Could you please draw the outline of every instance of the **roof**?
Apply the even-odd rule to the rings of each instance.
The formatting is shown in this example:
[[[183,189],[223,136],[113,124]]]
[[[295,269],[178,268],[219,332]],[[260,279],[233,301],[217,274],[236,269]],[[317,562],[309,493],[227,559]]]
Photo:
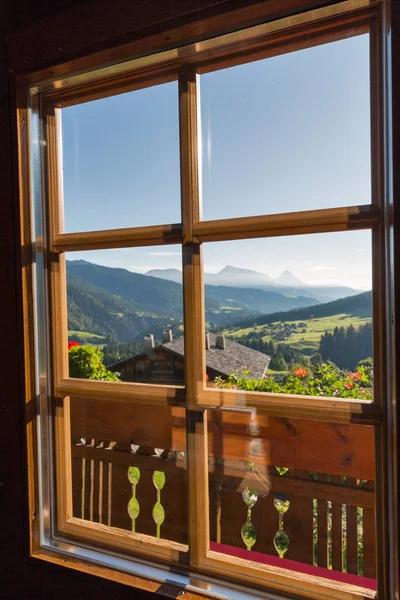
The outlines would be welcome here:
[[[216,334],[209,333],[210,345],[210,349],[206,351],[206,367],[219,372],[226,377],[235,370],[240,370],[244,368],[251,370],[250,377],[255,378],[259,378],[264,375],[270,361],[270,356],[233,341],[225,337],[225,349],[216,348]],[[180,356],[184,356],[184,337],[182,336],[170,341],[157,346],[152,350],[165,349]],[[107,367],[112,370],[116,369],[132,361],[149,355],[151,351],[130,357]]]
[[[218,371],[227,376],[235,370],[239,370],[244,367],[251,370],[250,376],[253,378],[259,378],[263,376],[267,368],[271,358],[265,354],[236,342],[232,341],[225,337],[225,349],[217,348],[215,344],[216,342],[216,334],[210,333],[210,350],[206,349],[206,363],[207,367]],[[182,356],[184,355],[184,337],[182,336],[169,342],[164,343],[160,346]]]

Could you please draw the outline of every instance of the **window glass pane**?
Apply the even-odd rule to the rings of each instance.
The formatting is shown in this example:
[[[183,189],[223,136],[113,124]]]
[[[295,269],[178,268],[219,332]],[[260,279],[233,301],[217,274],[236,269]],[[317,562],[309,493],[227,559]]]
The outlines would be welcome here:
[[[371,202],[370,163],[370,109],[369,36],[366,34],[201,75],[202,166],[203,216],[205,220],[363,204]]]
[[[65,232],[70,232],[131,227],[180,222],[179,132],[177,83],[173,82],[62,109],[62,134]]]
[[[181,273],[181,246],[148,247],[67,253],[68,338],[69,342],[69,376],[74,377],[165,384],[184,384],[183,313],[182,283],[164,278],[166,273]]]
[[[71,401],[71,438],[73,513],[74,517],[120,529],[187,544],[186,499],[186,467],[185,428],[178,425],[185,419],[185,409],[157,407],[157,421],[153,418],[155,407],[151,406],[86,399],[74,397]]]
[[[250,410],[240,413],[227,410],[214,410],[209,425],[210,549],[215,551],[257,563],[288,569],[297,573],[299,577],[312,575],[330,580],[375,589],[375,541],[374,428],[365,426],[343,425],[291,419],[271,418]],[[321,448],[328,448],[330,452],[321,452]]]
[[[234,241],[204,244],[204,256],[207,342],[210,346],[206,351],[208,386],[239,390],[356,398],[372,400],[373,390],[372,347],[371,234],[368,230]]]

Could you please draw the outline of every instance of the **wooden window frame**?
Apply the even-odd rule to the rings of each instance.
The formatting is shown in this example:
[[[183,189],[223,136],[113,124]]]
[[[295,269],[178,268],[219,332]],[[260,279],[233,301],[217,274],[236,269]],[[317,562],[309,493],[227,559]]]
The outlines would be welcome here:
[[[385,122],[384,117],[384,28],[381,2],[370,4],[363,0],[349,0],[334,5],[271,22],[187,47],[134,59],[132,64],[76,75],[73,68],[55,82],[41,73],[20,79],[18,86],[21,202],[23,213],[22,244],[43,257],[49,276],[42,284],[48,303],[48,344],[51,366],[45,376],[35,375],[35,346],[32,342],[32,326],[26,326],[26,389],[32,391],[42,384],[41,395],[53,398],[54,443],[56,459],[57,503],[51,510],[57,515],[57,524],[32,525],[32,552],[44,547],[43,540],[60,542],[78,540],[123,552],[132,552],[167,564],[186,565],[200,577],[216,576],[276,591],[314,599],[326,597],[349,599],[372,596],[367,590],[267,566],[254,564],[209,550],[207,438],[207,409],[235,406],[235,393],[205,387],[204,313],[204,294],[201,244],[205,242],[259,238],[364,229],[372,231],[373,249],[374,359],[376,365],[375,398],[373,403],[338,399],[277,394],[241,393],[241,400],[263,414],[336,423],[373,424],[376,432],[377,515],[376,548],[384,563],[378,570],[378,594],[384,599],[390,586],[387,445],[390,405],[388,344],[390,315],[386,300],[388,288],[387,216],[388,210],[384,173]],[[365,31],[370,33],[372,194],[371,205],[208,221],[201,220],[198,173],[198,112],[197,83],[199,74],[245,62],[322,43]],[[178,79],[179,90],[182,223],[136,228],[70,233],[62,233],[62,190],[59,159],[60,110],[67,106]],[[67,348],[65,251],[158,245],[182,243],[185,338],[185,386],[168,386],[76,380],[68,377]],[[184,406],[187,412],[187,430],[189,517],[189,542],[188,546],[86,522],[72,517],[72,496],[67,476],[71,468],[69,417],[69,398],[75,396],[112,401],[151,404],[155,406]],[[33,166],[25,125],[33,114],[38,118],[38,134],[47,149],[41,151],[42,167],[41,181],[48,204],[44,231],[32,240],[31,195],[34,186],[27,173]],[[28,253],[24,270],[24,312],[27,318],[36,312],[30,292],[34,287],[33,255]],[[32,428],[30,448],[41,446]],[[30,484],[33,505],[36,483],[32,474]],[[45,425],[40,434],[51,437],[50,424]]]

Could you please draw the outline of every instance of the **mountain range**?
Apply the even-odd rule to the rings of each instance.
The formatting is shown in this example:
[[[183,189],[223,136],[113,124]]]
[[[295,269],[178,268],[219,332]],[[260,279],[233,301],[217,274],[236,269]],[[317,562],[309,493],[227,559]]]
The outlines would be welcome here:
[[[235,322],[235,327],[245,328],[257,325],[264,325],[281,321],[286,321],[284,322],[314,319],[344,314],[362,318],[372,317],[372,291],[367,291],[360,294],[343,298],[327,303],[287,311],[283,311],[257,316],[253,319],[245,319],[242,321]]]
[[[166,277],[156,277],[147,273],[143,275],[119,268],[112,268],[94,264],[83,260],[67,261],[68,327],[70,331],[83,332],[100,335],[110,340],[124,342],[141,341],[145,333],[152,333],[160,340],[162,327],[169,327],[175,332],[182,332],[183,297],[181,284]],[[254,322],[260,315],[291,310],[318,304],[319,300],[312,296],[307,286],[298,284],[295,295],[285,293],[286,285],[275,284],[268,289],[262,288],[268,276],[249,270],[226,267],[221,274],[207,276],[205,288],[206,320],[211,327],[225,327],[235,322],[249,318]],[[284,282],[298,280],[290,272],[284,272],[279,279]],[[356,292],[348,288],[341,288],[344,295]],[[239,280],[243,284],[233,287],[233,282]],[[260,284],[255,283],[257,277]]]
[[[320,286],[310,285],[303,281],[287,270],[283,272],[276,278],[271,278],[269,275],[249,269],[245,269],[227,265],[216,274],[208,273],[204,273],[204,280],[205,284],[216,286],[225,286],[237,288],[245,288],[260,289],[266,291],[272,291],[280,293],[286,296],[298,296],[307,297],[320,302],[329,302],[344,297],[358,294],[362,291],[344,286]],[[156,277],[160,279],[182,283],[182,272],[178,269],[151,269],[145,273],[147,276]]]

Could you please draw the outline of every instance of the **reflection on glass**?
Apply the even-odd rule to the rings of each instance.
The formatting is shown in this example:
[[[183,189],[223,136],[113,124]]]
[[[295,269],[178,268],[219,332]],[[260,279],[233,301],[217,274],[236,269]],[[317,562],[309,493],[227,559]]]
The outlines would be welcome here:
[[[210,528],[211,550],[262,564],[275,566],[375,590],[375,551],[374,434],[373,427],[324,423],[292,419],[273,418],[258,414],[253,409],[240,413],[228,410],[214,410],[209,422],[209,444]],[[330,452],[321,452],[321,448],[328,448]]]
[[[209,387],[252,391],[373,400],[371,232],[357,231],[211,243],[204,245],[206,344],[207,383]]]
[[[202,161],[203,218],[207,220],[363,204],[371,202],[370,165],[370,115],[369,38],[367,34],[201,75]]]
[[[187,543],[185,430],[183,426],[185,415],[184,409],[157,407],[158,421],[154,421],[154,407],[149,406],[78,398],[71,398],[71,436],[73,516],[88,521],[185,544]]]
[[[62,136],[65,232],[71,232],[131,227],[180,222],[180,188],[178,102],[177,82],[164,84],[62,109]]]
[[[181,275],[181,246],[172,246],[161,249],[155,247],[67,253],[68,340],[69,376],[77,378],[162,384],[184,384],[183,305]],[[173,272],[177,274],[176,281],[167,280]]]

